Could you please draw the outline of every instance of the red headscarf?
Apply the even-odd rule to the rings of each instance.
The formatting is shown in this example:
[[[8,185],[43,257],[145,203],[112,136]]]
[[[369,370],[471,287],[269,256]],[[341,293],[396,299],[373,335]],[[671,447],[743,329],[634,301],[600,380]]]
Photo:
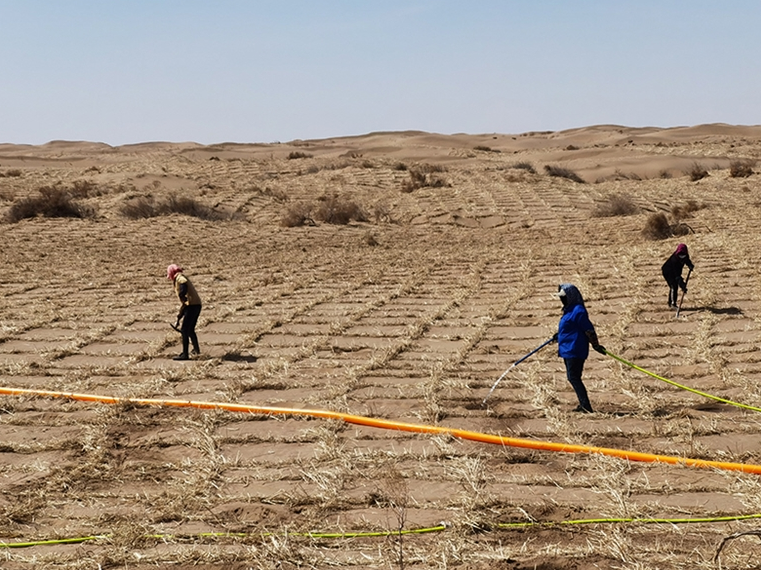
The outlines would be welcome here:
[[[178,273],[179,273],[183,272],[183,268],[181,266],[174,264],[172,264],[167,267],[167,279],[171,280],[173,281]]]

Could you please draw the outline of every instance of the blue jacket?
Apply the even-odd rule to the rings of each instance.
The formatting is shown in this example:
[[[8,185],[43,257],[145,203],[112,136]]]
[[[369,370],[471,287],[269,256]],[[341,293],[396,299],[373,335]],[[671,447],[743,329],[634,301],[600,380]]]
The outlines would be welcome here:
[[[573,284],[562,284],[560,293],[565,293],[564,300],[563,314],[560,320],[558,330],[558,355],[563,358],[577,358],[586,359],[589,354],[589,340],[586,334],[587,331],[595,331],[590,320],[581,294]]]

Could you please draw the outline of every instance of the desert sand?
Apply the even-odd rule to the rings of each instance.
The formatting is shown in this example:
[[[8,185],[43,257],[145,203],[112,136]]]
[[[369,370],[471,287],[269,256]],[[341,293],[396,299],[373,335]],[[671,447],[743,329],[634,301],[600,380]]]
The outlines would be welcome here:
[[[761,408],[761,292],[759,288],[761,200],[760,174],[735,175],[738,163],[753,169],[761,154],[761,127],[717,124],[665,129],[604,125],[559,132],[442,135],[410,131],[265,144],[150,143],[113,147],[101,143],[58,141],[39,146],[0,144],[0,256],[0,387],[120,397],[203,401],[337,412],[528,439],[753,465],[761,465],[761,413],[688,393],[592,351],[583,374],[596,413],[574,414],[576,400],[553,345],[510,370],[483,407],[482,402],[494,382],[511,364],[554,334],[560,314],[556,285],[569,281],[580,287],[601,342],[609,351],[665,378],[725,399]],[[310,417],[77,401],[64,398],[0,395],[0,541],[5,544],[89,537],[93,540],[0,549],[2,569],[169,568],[457,568],[468,569],[716,568],[715,556],[723,538],[761,528],[759,519],[660,523],[649,520],[761,516],[761,474],[632,461],[591,453],[559,453],[465,441],[452,436],[387,430]],[[178,305],[165,271],[170,262],[182,265],[205,302],[197,330],[203,354],[188,362],[175,362],[181,339],[172,328]],[[660,266],[680,242],[688,244],[695,265],[678,319],[669,306]],[[11,221],[13,209],[51,186],[64,192],[87,213],[83,218],[38,216]],[[719,558],[723,568],[757,568],[761,553],[758,537],[751,535],[727,542]],[[209,220],[171,211],[140,218],[134,211],[182,197],[214,214]],[[643,233],[658,212],[680,233],[653,240]],[[613,518],[640,521],[510,527],[506,524]],[[324,208],[350,205],[354,216],[346,223],[331,223]],[[546,166],[567,169],[582,181],[547,174]],[[433,531],[399,535],[399,529]]]

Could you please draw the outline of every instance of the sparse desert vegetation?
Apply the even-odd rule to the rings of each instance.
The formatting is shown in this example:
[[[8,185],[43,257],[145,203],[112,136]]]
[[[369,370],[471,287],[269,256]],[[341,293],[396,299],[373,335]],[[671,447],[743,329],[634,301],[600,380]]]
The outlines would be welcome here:
[[[38,187],[36,195],[14,201],[4,216],[7,222],[15,223],[25,219],[38,217],[55,218],[86,218],[95,216],[95,210],[75,199],[73,195],[81,193],[75,188],[71,189],[56,185]]]
[[[151,218],[176,214],[212,221],[217,220],[229,219],[229,215],[205,205],[194,198],[175,194],[171,194],[162,199],[157,200],[151,196],[142,196],[126,201],[120,208],[120,212],[124,217],[132,219]]]
[[[586,183],[577,173],[572,170],[568,168],[556,165],[545,165],[544,169],[549,176],[567,179],[577,183]]]
[[[484,405],[484,396],[512,363],[553,336],[559,319],[558,283],[573,282],[581,288],[601,342],[612,352],[656,374],[721,398],[761,407],[761,301],[757,293],[759,199],[754,177],[734,177],[726,160],[696,185],[689,176],[659,177],[659,170],[682,173],[690,162],[710,164],[736,139],[725,126],[718,144],[707,128],[656,133],[663,145],[610,146],[610,137],[635,138],[612,129],[500,138],[500,153],[472,152],[484,136],[389,133],[321,143],[193,146],[158,144],[118,150],[73,143],[4,149],[2,172],[19,169],[19,175],[0,177],[0,214],[6,218],[23,201],[43,199],[21,223],[2,224],[0,371],[3,387],[150,400],[150,406],[131,400],[110,404],[25,394],[0,396],[0,539],[3,545],[71,538],[80,541],[0,549],[1,566],[6,570],[110,568],[282,569],[453,568],[464,570],[716,568],[747,570],[758,567],[761,490],[759,474],[625,460],[597,453],[564,453],[461,439],[448,432],[416,433],[350,423],[316,411],[547,442],[761,465],[761,414],[677,388],[593,351],[583,373],[596,413],[580,415],[556,347],[543,349],[510,371]],[[204,300],[198,328],[202,354],[187,362],[174,362],[181,337],[172,329],[178,304],[165,273],[169,262],[183,265]],[[680,242],[688,243],[694,266],[679,318],[667,306],[661,265]],[[597,184],[572,184],[533,170],[549,161]],[[761,129],[745,128],[740,135],[743,157],[761,154]],[[44,208],[91,208],[95,217],[45,217]],[[216,402],[250,408],[186,407],[188,402]],[[307,149],[315,156],[296,165],[288,154]],[[236,216],[195,216],[203,208]],[[403,193],[399,187],[416,180],[425,186]],[[565,152],[571,141],[584,151]]]
[[[602,217],[629,216],[638,213],[640,210],[631,196],[623,194],[612,194],[605,201],[597,205],[592,212],[592,217]]]

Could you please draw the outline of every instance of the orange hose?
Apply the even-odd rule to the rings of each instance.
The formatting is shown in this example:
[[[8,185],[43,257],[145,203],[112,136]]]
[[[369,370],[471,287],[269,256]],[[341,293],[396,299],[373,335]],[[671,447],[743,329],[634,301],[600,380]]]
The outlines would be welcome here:
[[[110,404],[129,403],[137,405],[174,407],[204,409],[216,409],[240,413],[250,413],[268,415],[292,415],[341,420],[347,423],[385,429],[390,429],[417,433],[444,434],[461,439],[506,446],[556,452],[598,454],[639,462],[653,462],[704,468],[711,468],[757,474],[761,474],[761,465],[714,461],[653,454],[583,445],[558,443],[507,437],[447,427],[417,424],[368,417],[323,410],[295,409],[217,402],[129,398],[14,388],[0,387],[0,394],[24,396],[56,397],[88,402],[94,402]]]

